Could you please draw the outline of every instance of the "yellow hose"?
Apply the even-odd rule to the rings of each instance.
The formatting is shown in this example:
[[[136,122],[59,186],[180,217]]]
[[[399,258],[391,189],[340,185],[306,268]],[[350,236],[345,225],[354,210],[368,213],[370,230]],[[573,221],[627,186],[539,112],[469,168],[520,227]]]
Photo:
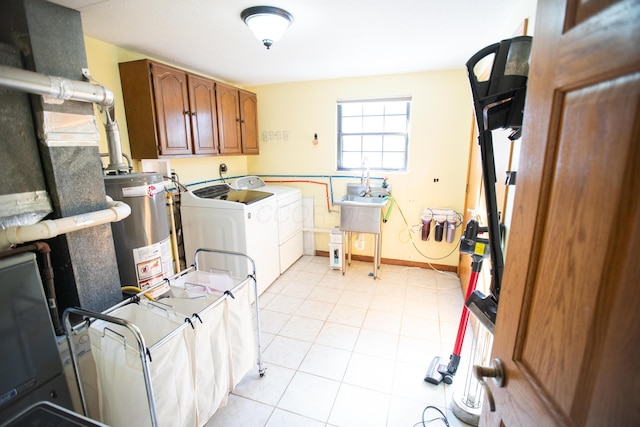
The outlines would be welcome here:
[[[144,292],[140,288],[133,286],[125,286],[120,288],[123,292],[126,291],[131,291],[139,293],[140,293]],[[156,300],[155,299],[147,294],[145,292],[144,296],[148,299],[152,301]]]

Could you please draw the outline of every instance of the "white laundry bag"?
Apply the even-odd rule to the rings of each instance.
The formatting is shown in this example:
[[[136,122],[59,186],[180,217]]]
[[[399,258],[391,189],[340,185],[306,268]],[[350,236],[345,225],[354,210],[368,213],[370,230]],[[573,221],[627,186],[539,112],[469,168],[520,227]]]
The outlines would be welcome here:
[[[252,313],[251,296],[251,284],[255,283],[252,280],[248,279],[231,290],[234,298],[227,296],[225,302],[226,308],[225,312],[226,316],[227,332],[229,339],[230,377],[230,392],[237,385],[252,367],[256,366],[257,358],[256,338]]]
[[[178,288],[171,286],[170,297],[161,299],[157,302],[146,302],[145,305],[152,307],[161,304],[169,307],[181,316],[190,318],[194,331],[189,342],[198,415],[198,425],[203,427],[219,407],[226,404],[229,390],[229,346],[225,321],[224,293],[199,293]]]
[[[128,304],[107,314],[129,321],[140,329],[151,357],[149,368],[158,422],[161,427],[191,427],[197,424],[196,403],[192,372],[192,364],[189,349],[189,341],[193,339],[193,329],[170,314],[161,315],[134,304]],[[136,338],[129,329],[106,321],[96,320],[89,329],[91,340],[92,354],[96,363],[100,394],[99,398],[101,417],[101,421],[113,427],[150,426],[151,420],[140,355]]]
[[[229,391],[233,390],[251,368],[257,365],[257,355],[256,336],[252,311],[252,292],[256,283],[250,278],[241,279],[221,270],[212,269],[210,272],[196,271],[191,272],[177,279],[172,285],[194,295],[198,292],[205,292],[215,295],[224,294],[225,322],[226,334],[228,341],[229,375]]]

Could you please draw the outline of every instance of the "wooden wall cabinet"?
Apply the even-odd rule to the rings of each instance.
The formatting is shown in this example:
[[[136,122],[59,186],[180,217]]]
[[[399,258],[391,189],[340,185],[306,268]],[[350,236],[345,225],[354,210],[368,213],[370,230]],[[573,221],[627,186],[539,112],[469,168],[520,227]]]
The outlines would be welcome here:
[[[218,154],[219,150],[218,145],[218,136],[215,93],[215,81],[197,76],[188,75],[189,84],[190,116],[192,128],[193,154]]]
[[[216,90],[216,94],[220,148],[220,154],[259,154],[257,118],[257,98],[255,94],[227,85],[221,83],[217,83]]]
[[[181,70],[145,59],[119,64],[132,158],[149,159],[168,157],[181,157],[224,154],[258,154],[257,119],[257,95]]]

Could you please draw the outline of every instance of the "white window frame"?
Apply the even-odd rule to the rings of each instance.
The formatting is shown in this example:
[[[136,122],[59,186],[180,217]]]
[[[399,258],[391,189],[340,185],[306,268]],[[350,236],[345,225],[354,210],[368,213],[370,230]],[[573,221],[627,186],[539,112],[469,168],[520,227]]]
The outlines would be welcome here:
[[[340,100],[337,103],[337,170],[342,171],[360,170],[365,163],[373,170],[396,172],[406,172],[408,167],[408,156],[411,102],[411,97],[396,97],[392,98]],[[363,121],[362,128],[355,131],[343,128],[343,120],[356,120],[359,118]],[[405,102],[405,110],[401,115],[397,110],[389,114],[387,104],[398,107],[399,102]],[[350,111],[361,107],[360,115],[356,113],[343,113],[343,106],[348,105]],[[396,123],[390,131],[384,124],[392,118]],[[398,158],[403,157],[403,161],[389,162],[393,155]],[[368,120],[376,129],[368,129],[364,122]],[[369,114],[366,110],[369,109],[377,112]],[[377,142],[367,145],[367,140]],[[402,129],[402,119],[404,115],[404,129]],[[378,110],[382,103],[382,113]],[[393,140],[393,144],[385,142]],[[349,142],[345,142],[348,138]]]

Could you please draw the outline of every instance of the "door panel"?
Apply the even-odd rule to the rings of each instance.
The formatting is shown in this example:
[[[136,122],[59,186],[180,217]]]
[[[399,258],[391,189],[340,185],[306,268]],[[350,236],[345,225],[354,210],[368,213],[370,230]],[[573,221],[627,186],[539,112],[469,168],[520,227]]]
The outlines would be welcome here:
[[[214,83],[212,80],[189,75],[189,97],[191,105],[191,118],[193,137],[194,154],[218,154],[218,141],[217,122]]]
[[[241,118],[242,128],[242,150],[244,154],[259,154],[257,115],[257,98],[256,94],[240,91]]]
[[[544,213],[544,222],[534,238],[534,245],[541,247],[536,267],[531,273],[531,301],[517,347],[522,347],[522,353],[515,358],[521,361],[566,416],[570,419],[574,397],[581,383],[582,367],[590,346],[595,344],[588,333],[594,326],[599,295],[607,291],[601,287],[606,283],[608,242],[617,224],[617,214],[625,192],[623,185],[624,173],[613,173],[611,165],[625,165],[631,148],[631,130],[624,123],[632,123],[637,110],[634,105],[638,105],[638,78],[632,79],[621,78],[615,81],[603,83],[566,94],[557,108],[561,113],[554,169],[551,175],[549,194]],[[597,126],[600,109],[613,115],[606,126]]]
[[[185,72],[153,63],[152,68],[155,104],[158,120],[158,136],[162,155],[178,155],[191,154],[191,134],[190,123],[188,115],[189,111],[187,77]]]
[[[216,86],[216,96],[218,120],[220,154],[238,154],[242,152],[241,141],[241,134],[240,117],[238,89],[218,83]]]
[[[639,222],[640,164],[640,48],[635,40],[640,29],[640,2],[632,0],[615,2],[606,1],[540,0],[534,40],[513,219],[496,324],[493,355],[504,362],[506,382],[502,389],[488,382],[496,403],[496,412],[492,413],[483,405],[482,425],[528,426],[583,425],[640,425],[637,396],[640,391],[640,346],[636,345],[640,336],[639,289],[640,264],[634,255],[635,242],[640,238]]]

